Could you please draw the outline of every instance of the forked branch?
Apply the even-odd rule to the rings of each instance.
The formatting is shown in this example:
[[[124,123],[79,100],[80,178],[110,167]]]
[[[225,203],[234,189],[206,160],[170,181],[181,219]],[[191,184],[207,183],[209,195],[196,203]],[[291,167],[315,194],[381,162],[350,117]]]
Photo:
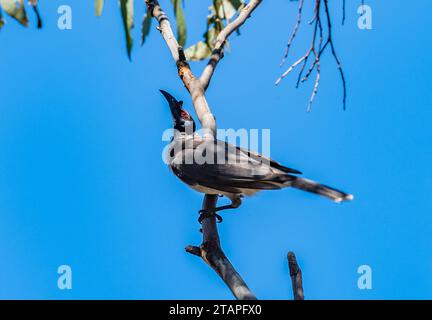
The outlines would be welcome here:
[[[200,80],[204,88],[207,89],[212,76],[218,63],[223,57],[224,53],[223,52],[224,46],[227,40],[230,35],[241,27],[250,16],[253,11],[261,4],[262,0],[251,0],[241,11],[235,20],[228,24],[217,36],[213,51],[208,63],[203,72],[200,78]]]
[[[224,253],[221,247],[216,221],[214,217],[204,219],[202,224],[203,242],[199,247],[193,246],[187,246],[185,251],[200,257],[219,275],[229,288],[235,297],[240,300],[256,300],[255,296],[235,269]],[[215,208],[217,200],[217,195],[205,195],[202,209]]]
[[[252,12],[263,0],[252,0],[243,9],[237,18],[226,26],[219,35],[212,55],[199,80],[194,75],[185,57],[183,48],[179,46],[173,32],[168,18],[157,0],[145,0],[149,11],[159,24],[158,28],[162,35],[169,49],[178,69],[179,76],[191,96],[193,104],[201,124],[206,131],[208,138],[215,138],[216,130],[216,122],[205,97],[205,93],[215,69],[223,54],[223,47],[228,37],[246,21]],[[186,251],[201,258],[208,265],[221,277],[236,298],[242,300],[254,300],[256,297],[233,266],[222,250],[215,215],[205,217],[202,221],[202,228],[203,240],[201,246],[187,246]],[[288,262],[295,300],[304,299],[303,293],[301,272],[294,255],[291,251],[288,255]],[[322,28],[320,23],[315,27],[320,29],[320,42],[318,52],[313,46],[305,57],[299,60],[297,64],[303,63],[302,71],[304,70],[308,56],[312,52],[316,58],[314,62],[319,70],[319,55],[321,51],[322,35]],[[210,211],[216,207],[218,195],[204,195],[202,209]]]
[[[200,79],[196,78],[191,70],[190,66],[186,60],[183,49],[178,43],[174,35],[168,18],[157,0],[145,0],[148,10],[159,23],[158,28],[162,35],[167,45],[176,64],[180,78],[190,94],[195,110],[204,131],[204,136],[210,139],[214,139],[216,135],[216,122],[205,97],[205,91],[209,84],[217,64],[223,55],[223,47],[228,37],[244,23],[251,13],[263,0],[251,0],[249,4],[244,8],[236,19],[230,23],[222,30],[220,34],[211,58]],[[202,222],[203,243],[198,247],[194,246],[187,246],[186,251],[201,257],[209,266],[213,268],[227,285],[237,299],[257,299],[251,291],[225,255],[221,247],[216,221],[215,215],[204,218]],[[203,209],[210,211],[216,207],[217,200],[217,196],[213,195],[205,195],[203,203]]]

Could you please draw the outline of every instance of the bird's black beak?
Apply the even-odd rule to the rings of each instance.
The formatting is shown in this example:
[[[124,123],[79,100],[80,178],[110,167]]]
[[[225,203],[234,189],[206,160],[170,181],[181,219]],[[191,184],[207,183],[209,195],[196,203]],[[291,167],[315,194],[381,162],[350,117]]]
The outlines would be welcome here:
[[[177,101],[172,95],[167,92],[163,90],[160,90],[160,91],[164,96],[168,102],[174,121],[180,121],[181,119],[181,113],[183,102],[184,101]]]

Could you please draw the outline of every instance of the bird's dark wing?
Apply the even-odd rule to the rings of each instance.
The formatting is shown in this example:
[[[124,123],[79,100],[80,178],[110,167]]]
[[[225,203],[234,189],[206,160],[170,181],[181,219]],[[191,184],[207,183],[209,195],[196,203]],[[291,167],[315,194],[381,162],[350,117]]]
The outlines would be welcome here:
[[[264,162],[268,163],[271,167],[275,168],[287,173],[299,174],[303,173],[295,169],[289,168],[270,158],[264,156],[255,152],[249,150],[245,148],[242,148],[237,146],[236,149],[240,152],[242,152],[246,154],[250,157],[258,161]]]
[[[200,141],[195,143],[193,148],[184,150],[186,155],[190,152],[195,152],[195,157],[199,148],[203,149],[210,160],[212,156],[214,161],[213,163],[204,162],[199,165],[195,159],[194,164],[178,163],[172,163],[171,167],[173,171],[181,180],[190,185],[199,185],[227,192],[236,193],[241,193],[241,189],[256,189],[260,190],[280,189],[283,183],[296,179],[295,177],[275,169],[260,158],[250,156],[245,152],[240,150],[234,146],[222,141],[210,141],[208,142]]]
[[[249,170],[228,164],[204,164],[200,165],[182,164],[174,164],[172,167],[173,172],[183,181],[189,185],[198,185],[222,191],[233,193],[241,193],[243,189],[250,189],[265,190],[280,189],[283,183],[296,177],[293,176],[289,177],[289,175],[276,175],[274,174],[265,176],[255,175],[248,175]]]

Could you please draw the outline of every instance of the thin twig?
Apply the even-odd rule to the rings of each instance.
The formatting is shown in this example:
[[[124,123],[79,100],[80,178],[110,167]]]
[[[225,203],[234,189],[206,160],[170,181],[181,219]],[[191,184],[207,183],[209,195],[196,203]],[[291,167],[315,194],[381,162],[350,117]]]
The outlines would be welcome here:
[[[317,59],[316,68],[317,72],[316,74],[316,78],[314,87],[309,103],[307,108],[307,112],[309,112],[311,111],[311,107],[313,103],[315,97],[317,93],[320,79],[320,63],[319,59]]]
[[[345,24],[346,14],[346,0],[343,0],[342,15],[343,13],[342,24],[343,25]]]
[[[314,25],[310,47],[302,57],[296,61],[276,80],[275,84],[279,85],[283,78],[290,74],[300,63],[303,63],[298,75],[296,84],[296,88],[298,88],[300,84],[308,80],[313,71],[316,70],[317,74],[315,78],[315,82],[311,96],[308,105],[307,110],[310,111],[318,90],[321,76],[321,57],[328,46],[330,46],[332,54],[336,62],[342,80],[343,92],[343,109],[346,110],[346,83],[344,73],[339,59],[336,53],[332,37],[332,27],[328,5],[328,0],[315,0],[315,6],[313,19],[309,23]],[[327,38],[323,46],[323,27],[320,13],[321,1],[324,1],[325,12],[325,16],[327,20]],[[294,37],[297,32],[299,21],[301,21],[302,9],[303,4],[300,3],[299,18],[298,16],[297,21],[293,33]],[[302,78],[305,69],[310,57],[313,54],[315,58],[311,64],[305,76]],[[287,49],[283,62],[284,62],[288,54],[287,53],[292,43],[293,35],[288,42]],[[344,0],[343,8],[345,17],[345,2]],[[316,43],[318,40],[318,51],[316,48]],[[319,31],[319,39],[317,40],[317,34]]]
[[[304,56],[303,56],[298,60],[291,65],[280,77],[280,78],[277,79],[275,83],[277,85],[281,82],[283,78],[287,76],[292,70],[307,58],[307,54]]]
[[[339,59],[337,55],[335,50],[334,45],[332,38],[332,28],[330,14],[328,4],[328,0],[324,0],[325,9],[328,25],[328,38],[327,42],[329,43],[331,48],[332,54],[337,64],[337,67],[339,71],[341,77],[343,88],[343,109],[346,110],[346,82],[343,70]]]
[[[320,15],[320,0],[316,0],[315,5],[315,11],[314,16],[310,23],[314,23],[314,29],[312,38],[311,45],[306,54],[294,63],[277,79],[275,84],[278,85],[282,80],[285,77],[300,63],[303,62],[302,68],[301,68],[297,78],[296,87],[298,88],[300,82],[304,82],[309,76],[311,72],[315,69],[315,67],[319,61],[319,56],[315,48],[315,44],[318,30],[320,31],[319,47],[321,47],[322,39],[322,29]],[[317,68],[317,75],[312,95],[308,105],[308,112],[310,109],[318,89],[319,82],[320,76],[320,68]],[[302,76],[306,66],[309,58],[312,53],[315,57],[314,61],[306,76],[302,80]]]
[[[320,33],[318,49],[318,53],[314,50],[315,59],[310,68],[305,76],[301,81],[302,82],[303,82],[307,81],[310,75],[313,71],[314,70],[316,65],[320,60],[320,55],[322,51],[323,34],[323,30],[321,22],[321,20],[319,20],[318,23],[319,33]]]
[[[288,56],[290,48],[295,37],[298,31],[302,16],[302,12],[304,0],[300,0],[300,2],[298,10],[298,15],[296,23],[292,33],[288,41],[284,55],[280,65],[281,66],[285,63],[286,59]]]

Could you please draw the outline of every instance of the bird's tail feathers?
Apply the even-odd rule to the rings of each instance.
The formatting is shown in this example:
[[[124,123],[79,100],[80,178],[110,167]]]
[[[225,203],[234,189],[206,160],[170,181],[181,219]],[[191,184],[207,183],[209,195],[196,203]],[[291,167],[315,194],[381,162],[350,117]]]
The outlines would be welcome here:
[[[353,195],[344,192],[316,182],[314,181],[298,177],[296,179],[290,182],[290,186],[305,191],[321,195],[326,197],[338,203],[349,200],[353,200]]]

